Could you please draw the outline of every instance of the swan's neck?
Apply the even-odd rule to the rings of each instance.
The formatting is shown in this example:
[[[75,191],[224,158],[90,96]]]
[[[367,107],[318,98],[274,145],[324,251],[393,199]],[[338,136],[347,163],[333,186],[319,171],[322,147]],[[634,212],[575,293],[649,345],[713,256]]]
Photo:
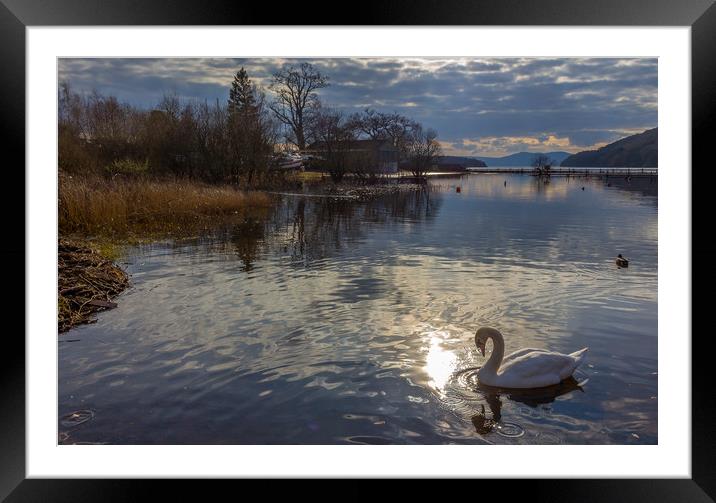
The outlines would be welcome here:
[[[501,335],[498,333],[489,337],[491,338],[493,343],[493,350],[489,359],[483,367],[484,371],[487,372],[496,374],[502,362],[504,355],[504,341]]]

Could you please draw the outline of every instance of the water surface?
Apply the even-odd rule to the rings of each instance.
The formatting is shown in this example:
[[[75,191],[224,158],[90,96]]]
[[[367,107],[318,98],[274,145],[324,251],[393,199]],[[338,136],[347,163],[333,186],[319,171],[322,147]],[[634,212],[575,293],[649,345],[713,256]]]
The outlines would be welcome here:
[[[59,434],[61,443],[153,444],[514,443],[657,443],[657,182],[655,178],[611,179],[554,177],[548,184],[528,175],[474,174],[451,178],[435,178],[427,192],[393,194],[371,202],[285,195],[267,221],[248,219],[200,239],[133,248],[124,260],[133,285],[118,298],[119,308],[100,314],[97,323],[73,329],[59,338]],[[487,393],[476,386],[475,369],[485,361],[474,348],[474,331],[485,324],[500,329],[505,336],[507,353],[528,345],[567,352],[590,346],[587,362],[574,377],[582,384],[539,396]],[[619,269],[613,262],[618,252],[632,259],[629,269]]]

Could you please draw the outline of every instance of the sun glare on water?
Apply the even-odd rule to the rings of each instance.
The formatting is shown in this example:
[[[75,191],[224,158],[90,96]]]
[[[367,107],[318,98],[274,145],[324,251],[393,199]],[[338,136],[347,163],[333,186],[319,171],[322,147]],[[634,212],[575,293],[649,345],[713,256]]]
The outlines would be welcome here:
[[[424,369],[428,377],[428,384],[432,387],[439,391],[443,390],[456,369],[457,361],[457,356],[451,351],[444,348],[444,340],[449,337],[449,334],[442,332],[433,332],[426,334],[429,338],[429,346]]]

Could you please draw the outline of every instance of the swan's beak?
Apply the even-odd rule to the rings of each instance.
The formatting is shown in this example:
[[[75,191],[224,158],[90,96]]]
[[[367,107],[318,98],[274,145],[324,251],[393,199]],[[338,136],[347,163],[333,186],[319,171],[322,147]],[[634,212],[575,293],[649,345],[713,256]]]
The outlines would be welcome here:
[[[486,343],[484,342],[479,342],[478,344],[477,342],[477,347],[484,358],[485,355],[485,351]]]

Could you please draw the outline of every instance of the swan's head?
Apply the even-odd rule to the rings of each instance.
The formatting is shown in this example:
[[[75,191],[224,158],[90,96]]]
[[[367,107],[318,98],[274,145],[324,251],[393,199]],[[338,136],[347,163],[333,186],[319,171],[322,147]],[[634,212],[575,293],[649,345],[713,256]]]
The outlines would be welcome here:
[[[477,330],[475,337],[475,343],[478,349],[484,358],[485,354],[485,349],[488,339],[499,336],[499,331],[493,328],[487,327],[482,327]]]

